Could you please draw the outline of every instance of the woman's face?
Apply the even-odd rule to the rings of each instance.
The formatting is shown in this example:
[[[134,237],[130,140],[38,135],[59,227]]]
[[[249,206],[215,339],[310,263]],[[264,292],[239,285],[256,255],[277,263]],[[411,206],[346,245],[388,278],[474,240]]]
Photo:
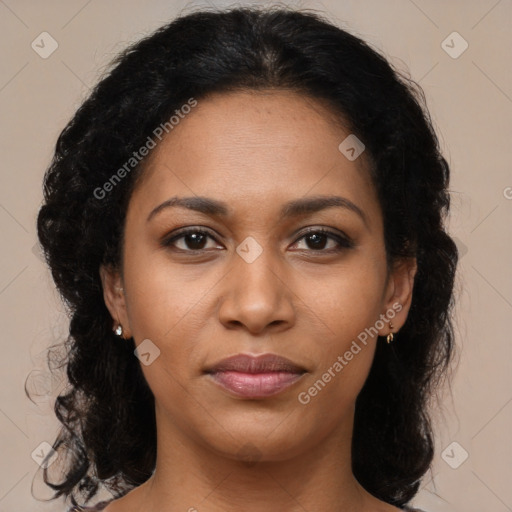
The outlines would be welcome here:
[[[321,104],[293,92],[233,92],[201,100],[153,151],[144,176],[131,197],[126,218],[122,277],[102,271],[106,302],[112,314],[140,348],[142,369],[156,400],[157,426],[226,456],[242,458],[249,444],[261,460],[280,460],[304,451],[352,425],[354,404],[369,372],[377,340],[375,334],[388,335],[390,319],[395,332],[405,323],[415,270],[412,262],[387,272],[382,213],[365,165],[365,154],[350,151],[350,139],[338,148],[350,133],[337,126]],[[254,355],[274,354],[292,361],[296,368],[274,366],[249,370],[242,366],[212,368],[225,358],[240,354]],[[187,199],[189,207],[168,202]],[[190,227],[189,235],[180,232]]]

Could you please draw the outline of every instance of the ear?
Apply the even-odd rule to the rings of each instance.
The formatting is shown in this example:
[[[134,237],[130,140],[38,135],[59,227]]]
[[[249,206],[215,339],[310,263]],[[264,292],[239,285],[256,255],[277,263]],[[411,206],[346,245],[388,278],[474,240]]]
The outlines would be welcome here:
[[[417,270],[417,262],[416,258],[401,258],[395,263],[389,276],[384,297],[384,308],[383,315],[388,318],[383,328],[379,330],[379,336],[386,336],[391,332],[397,333],[404,324],[407,318],[412,301],[414,283]],[[394,312],[394,317],[389,313]],[[391,322],[392,328],[389,327]]]
[[[99,271],[102,283],[104,300],[113,320],[113,330],[121,323],[123,331],[122,337],[127,340],[132,336],[127,311],[123,284],[121,276],[119,272],[111,267],[101,265]]]

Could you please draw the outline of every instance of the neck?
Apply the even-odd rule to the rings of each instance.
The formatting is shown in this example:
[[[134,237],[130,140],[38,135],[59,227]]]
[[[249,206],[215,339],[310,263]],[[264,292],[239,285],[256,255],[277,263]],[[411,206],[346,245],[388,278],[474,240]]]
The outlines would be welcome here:
[[[307,448],[297,448],[295,453],[274,461],[270,453],[263,453],[248,443],[241,451],[246,454],[245,460],[238,460],[226,454],[220,454],[194,440],[174,425],[157,408],[157,459],[155,471],[152,477],[136,490],[143,510],[166,512],[184,511],[233,512],[243,510],[247,512],[267,512],[272,509],[284,512],[303,512],[307,510],[321,510],[329,512],[368,510],[364,507],[375,499],[362,488],[353,475],[351,467],[351,444],[353,421],[353,411],[335,432],[327,434],[325,438]],[[270,434],[277,436],[278,432]]]

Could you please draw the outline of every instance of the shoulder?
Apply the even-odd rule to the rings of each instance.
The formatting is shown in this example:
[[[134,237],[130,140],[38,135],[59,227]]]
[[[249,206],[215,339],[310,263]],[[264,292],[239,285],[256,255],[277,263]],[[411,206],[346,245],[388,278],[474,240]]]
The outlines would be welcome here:
[[[106,506],[110,503],[110,499],[109,501],[104,501],[100,502],[93,507],[75,506],[69,509],[68,512],[98,512],[104,510]],[[406,506],[404,506],[403,511],[406,512],[425,512],[423,510]]]
[[[80,506],[75,506],[69,509],[68,512],[96,512],[103,511],[106,507],[112,500],[104,501],[98,503],[94,506],[90,507]],[[404,506],[403,511],[406,512],[426,512],[420,509],[407,506]]]
[[[72,507],[67,511],[70,512],[98,512],[104,510],[106,506],[110,503],[110,499],[109,501],[102,501],[91,507],[81,506],[76,506]]]

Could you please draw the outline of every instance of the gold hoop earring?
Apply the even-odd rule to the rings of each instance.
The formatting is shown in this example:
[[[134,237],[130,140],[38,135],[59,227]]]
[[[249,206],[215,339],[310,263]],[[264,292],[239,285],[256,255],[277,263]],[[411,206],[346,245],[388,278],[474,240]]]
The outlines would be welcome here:
[[[389,345],[393,340],[394,338],[394,335],[392,331],[387,335],[386,340]],[[393,325],[391,321],[389,324],[389,328],[392,329],[393,329]]]

